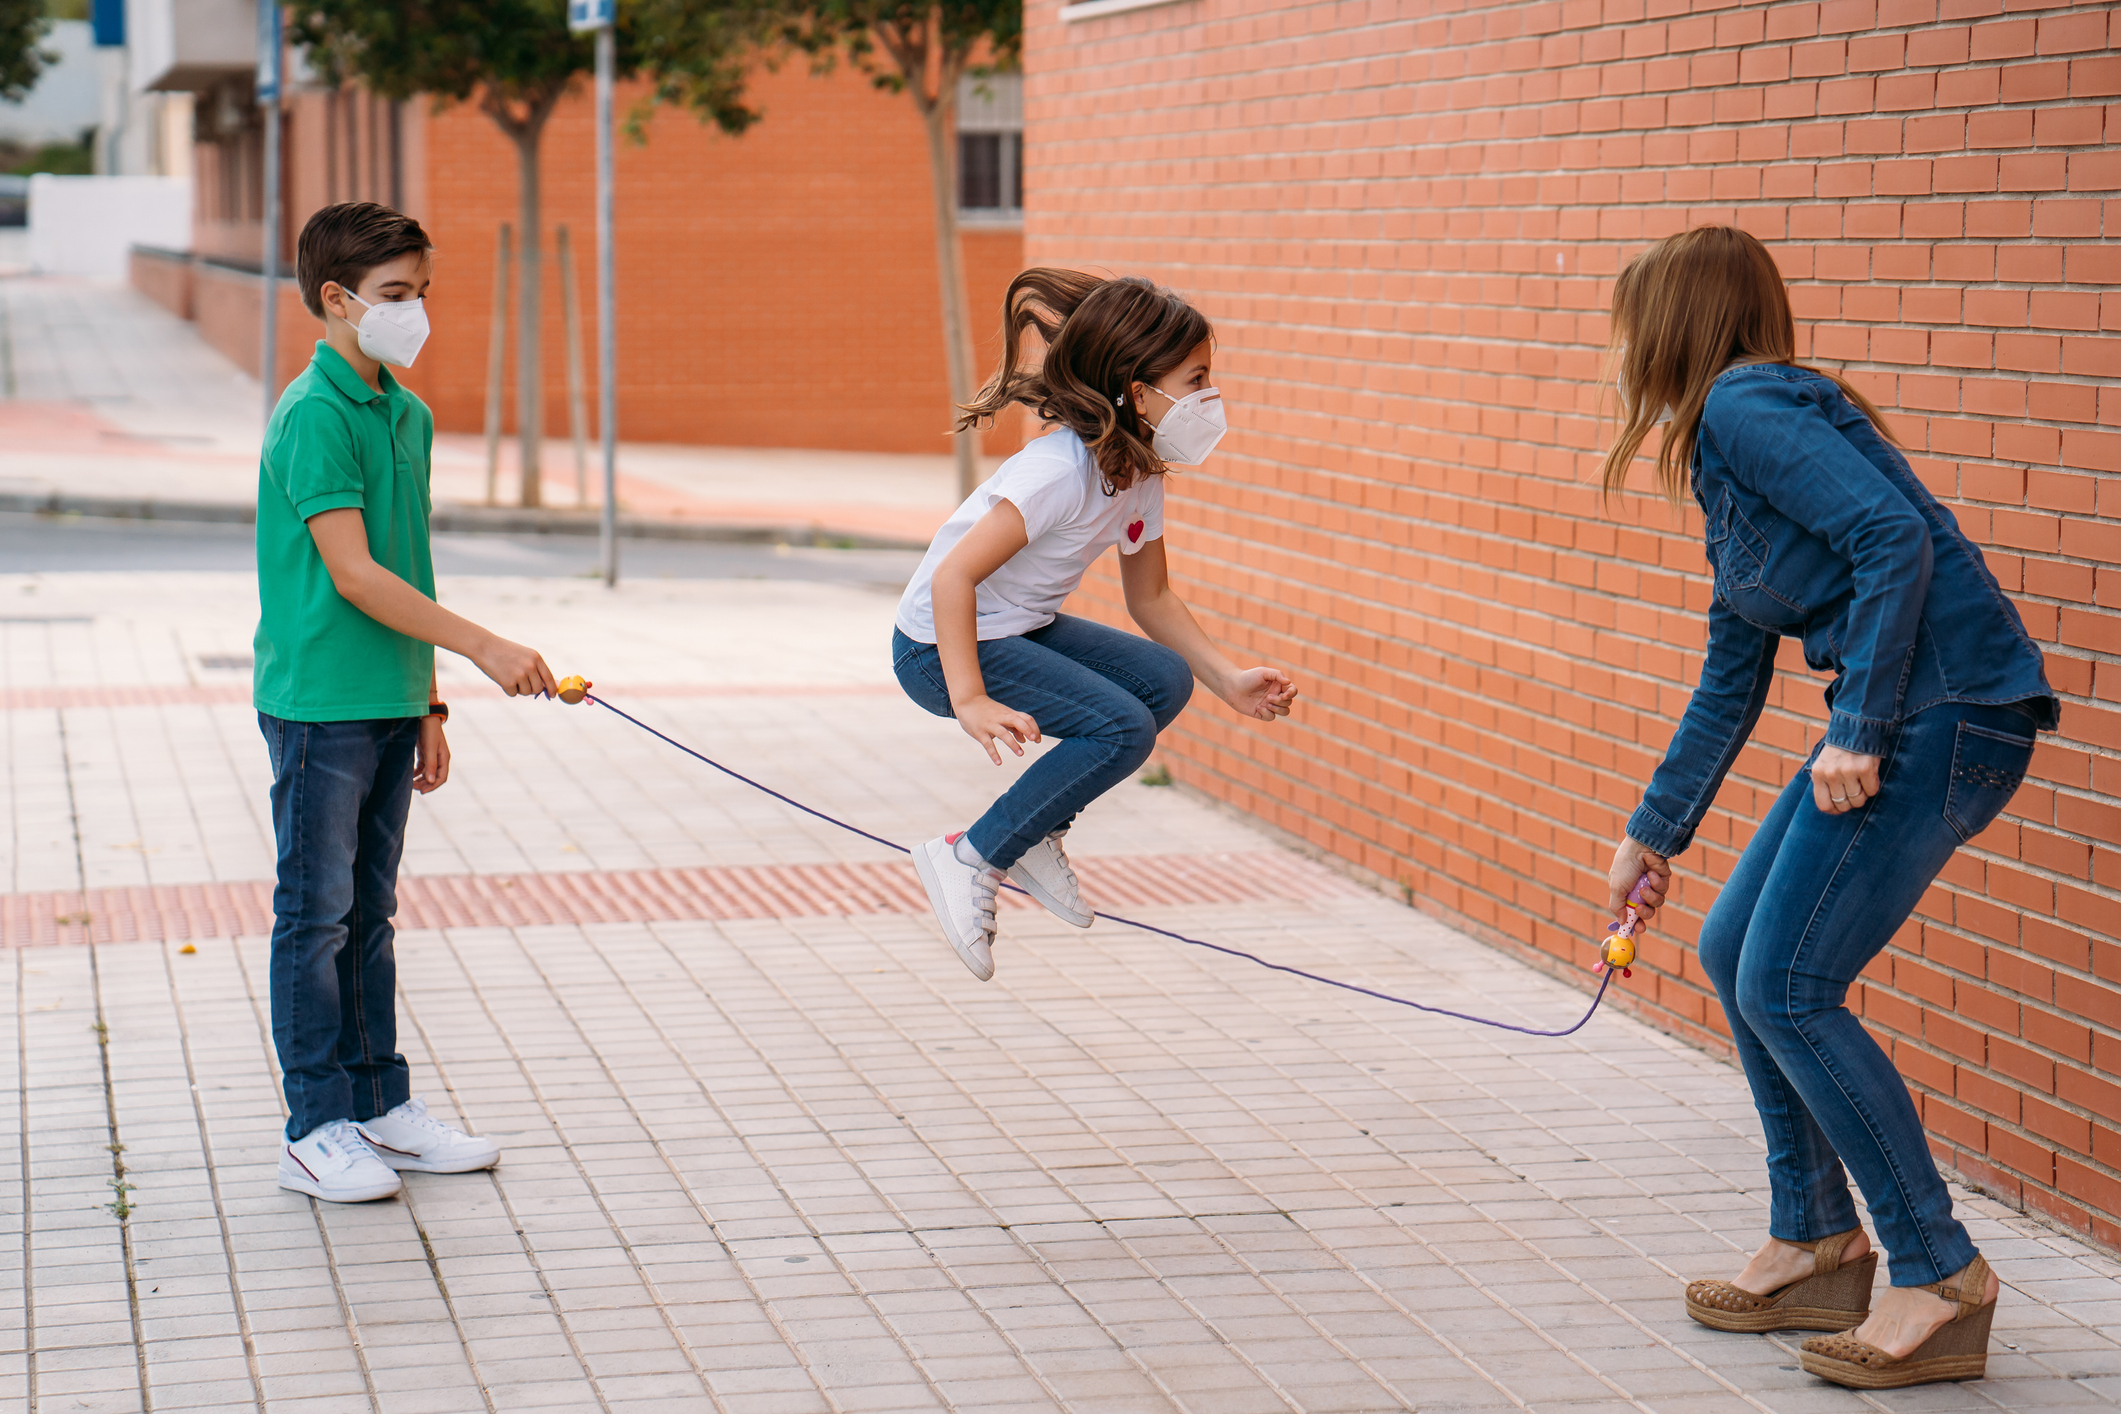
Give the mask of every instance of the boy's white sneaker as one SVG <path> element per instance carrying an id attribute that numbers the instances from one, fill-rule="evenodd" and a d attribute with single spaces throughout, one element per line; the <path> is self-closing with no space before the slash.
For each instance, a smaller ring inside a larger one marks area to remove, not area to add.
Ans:
<path id="1" fill-rule="evenodd" d="M 459 1173 L 491 1168 L 497 1164 L 502 1150 L 490 1139 L 469 1135 L 428 1114 L 423 1099 L 412 1098 L 380 1116 L 358 1122 L 356 1128 L 380 1161 L 394 1170 L 439 1173 Z"/>
<path id="2" fill-rule="evenodd" d="M 1063 848 L 1064 827 L 1033 846 L 1007 872 L 1007 877 L 1057 917 L 1078 928 L 1089 928 L 1095 921 L 1094 911 L 1082 897 L 1079 883 Z"/>
<path id="3" fill-rule="evenodd" d="M 911 856 L 943 932 L 962 962 L 977 979 L 985 982 L 993 977 L 992 945 L 996 930 L 995 903 L 1003 872 L 989 867 L 973 868 L 958 859 L 950 837 L 938 837 L 913 848 Z"/>
<path id="4" fill-rule="evenodd" d="M 284 1144 L 278 1167 L 278 1186 L 332 1202 L 361 1202 L 390 1197 L 401 1191 L 402 1179 L 378 1158 L 348 1119 L 328 1122 L 295 1141 Z"/>

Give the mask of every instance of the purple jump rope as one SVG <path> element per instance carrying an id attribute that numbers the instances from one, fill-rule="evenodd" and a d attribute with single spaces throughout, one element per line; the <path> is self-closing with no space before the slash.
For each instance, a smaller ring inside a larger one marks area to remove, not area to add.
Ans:
<path id="1" fill-rule="evenodd" d="M 1597 1011 L 1617 971 L 1626 977 L 1635 955 L 1634 934 L 1638 925 L 1635 910 L 1646 875 L 1630 893 L 1626 919 L 1611 924 L 1594 970 L 1601 973 L 1600 985 L 1583 1017 L 1565 1028 L 1552 1030 L 1533 1028 L 1423 1003 L 1268 960 L 1247 951 L 1187 936 L 1154 925 L 1110 914 L 1099 915 L 1105 920 L 1178 942 L 1252 962 L 1264 968 L 1411 1009 L 1534 1037 L 1565 1037 L 1583 1028 Z M 589 691 L 589 682 L 572 676 L 562 681 L 558 695 L 568 704 L 588 700 L 704 764 L 799 811 L 904 855 L 911 849 L 820 811 L 737 771 L 672 738 Z M 1014 892 L 1024 892 L 1013 885 L 1004 885 Z"/>

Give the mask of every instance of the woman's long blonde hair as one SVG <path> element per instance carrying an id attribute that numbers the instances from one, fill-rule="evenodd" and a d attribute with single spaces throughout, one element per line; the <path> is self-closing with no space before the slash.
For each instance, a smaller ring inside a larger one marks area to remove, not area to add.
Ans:
<path id="1" fill-rule="evenodd" d="M 1615 284 L 1606 370 L 1601 381 L 1615 385 L 1622 426 L 1601 467 L 1605 495 L 1623 490 L 1632 461 L 1665 408 L 1671 413 L 1654 463 L 1659 486 L 1675 505 L 1685 496 L 1705 400 L 1716 377 L 1734 364 L 1771 363 L 1809 368 L 1795 359 L 1794 324 L 1786 287 L 1771 254 L 1758 239 L 1731 226 L 1703 226 L 1670 236 L 1640 254 L 1625 267 Z M 1878 409 L 1842 376 L 1823 369 L 1809 369 L 1833 380 L 1888 440 L 1897 441 Z"/>

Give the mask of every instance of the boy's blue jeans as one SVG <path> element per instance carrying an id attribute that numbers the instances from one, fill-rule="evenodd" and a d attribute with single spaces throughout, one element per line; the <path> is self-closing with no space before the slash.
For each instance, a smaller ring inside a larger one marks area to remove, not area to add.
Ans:
<path id="1" fill-rule="evenodd" d="M 1721 998 L 1765 1130 L 1771 1191 L 1770 1235 L 1789 1242 L 1809 1241 L 1854 1227 L 1858 1221 L 1846 1179 L 1852 1173 L 1865 1197 L 1896 1286 L 1930 1284 L 1961 1270 L 1976 1253 L 1937 1170 L 1909 1090 L 1890 1059 L 1845 1006 L 1846 989 L 1895 934 L 1956 848 L 1988 825 L 2009 801 L 2032 758 L 2035 719 L 2015 708 L 1951 703 L 1929 708 L 1902 722 L 1888 746 L 1875 802 L 1843 815 L 1824 814 L 1815 806 L 1809 767 L 1791 781 L 1758 829 L 1704 922 L 1698 953 Z"/>
<path id="2" fill-rule="evenodd" d="M 395 888 L 410 800 L 420 718 L 313 723 L 286 721 L 260 712 L 259 720 L 273 763 L 271 802 L 278 857 L 270 963 L 271 1024 L 289 1113 L 286 1132 L 291 1141 L 332 1120 L 374 1118 L 409 1099 L 408 1065 L 396 1048 L 394 932 Z"/>
<path id="3" fill-rule="evenodd" d="M 1147 761 L 1159 732 L 1182 711 L 1192 692 L 1192 674 L 1181 655 L 1147 639 L 1062 614 L 1051 625 L 1019 636 L 980 642 L 980 665 L 989 697 L 1034 717 L 1044 737 L 1059 738 L 967 832 L 972 847 L 991 865 L 1006 869 L 1047 835 L 1069 823 L 1080 809 L 1134 774 Z M 954 718 L 937 649 L 894 630 L 892 645 L 895 673 L 915 703 L 939 716 Z"/>

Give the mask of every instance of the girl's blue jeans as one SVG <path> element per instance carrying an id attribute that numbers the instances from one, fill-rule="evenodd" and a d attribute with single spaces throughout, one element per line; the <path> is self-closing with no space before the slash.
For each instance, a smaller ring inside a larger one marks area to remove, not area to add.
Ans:
<path id="1" fill-rule="evenodd" d="M 278 855 L 269 979 L 273 1036 L 283 1075 L 290 1141 L 334 1119 L 372 1119 L 409 1099 L 409 1069 L 396 1047 L 394 928 L 396 882 L 412 790 L 420 718 L 304 723 L 258 714 L 272 761 L 271 807 Z"/>
<path id="2" fill-rule="evenodd" d="M 1705 921 L 1698 952 L 1721 1000 L 1765 1130 L 1771 1191 L 1770 1235 L 1789 1242 L 1808 1241 L 1857 1226 L 1848 1175 L 1862 1190 L 1897 1287 L 1933 1283 L 1961 1270 L 1976 1254 L 1932 1158 L 1914 1102 L 1891 1060 L 1844 1004 L 1849 986 L 1894 936 L 1956 848 L 1988 825 L 2010 800 L 2031 759 L 2036 724 L 2029 714 L 2011 707 L 1944 703 L 1902 722 L 1889 744 L 1875 801 L 1847 814 L 1827 815 L 1815 807 L 1809 765 L 1792 780 L 1757 830 Z"/>
<path id="3" fill-rule="evenodd" d="M 1063 614 L 1046 627 L 1018 636 L 980 642 L 980 665 L 989 697 L 1036 720 L 1043 736 L 1059 739 L 966 832 L 973 848 L 992 866 L 1006 869 L 1048 834 L 1068 824 L 1083 807 L 1131 776 L 1147 761 L 1159 732 L 1178 716 L 1190 697 L 1193 679 L 1185 660 L 1174 651 L 1140 637 Z M 893 663 L 898 680 L 915 703 L 938 716 L 954 718 L 937 649 L 893 630 Z"/>

